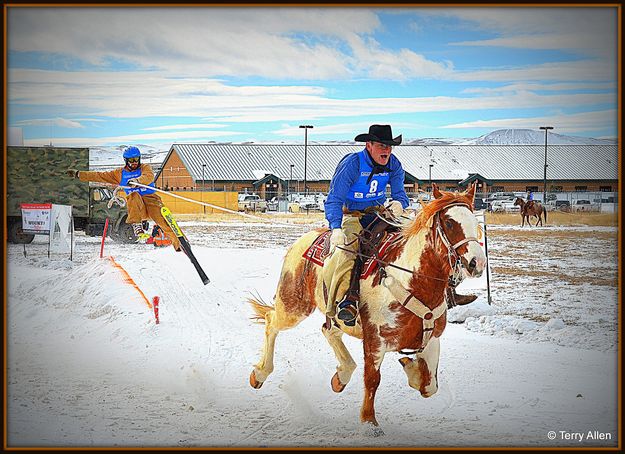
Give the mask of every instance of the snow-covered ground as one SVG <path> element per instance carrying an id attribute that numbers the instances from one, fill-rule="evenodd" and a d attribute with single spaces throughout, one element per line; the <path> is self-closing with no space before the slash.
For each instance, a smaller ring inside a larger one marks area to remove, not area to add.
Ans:
<path id="1" fill-rule="evenodd" d="M 426 400 L 409 386 L 395 354 L 388 354 L 382 366 L 382 379 L 376 398 L 376 412 L 385 436 L 375 437 L 358 420 L 363 391 L 361 345 L 359 340 L 343 337 L 359 366 L 343 394 L 333 394 L 329 384 L 337 363 L 319 328 L 324 320 L 318 311 L 293 330 L 278 335 L 274 372 L 260 390 L 253 390 L 247 381 L 262 348 L 263 326 L 250 322 L 251 310 L 245 298 L 258 294 L 266 301 L 272 300 L 286 247 L 307 227 L 243 223 L 181 222 L 211 282 L 204 286 L 184 254 L 145 245 L 120 245 L 106 239 L 105 252 L 119 262 L 149 299 L 160 296 L 160 324 L 156 325 L 152 311 L 108 259 L 99 259 L 100 240 L 79 234 L 73 262 L 61 254 L 47 258 L 47 237 L 38 237 L 28 246 L 8 245 L 7 270 L 7 446 L 12 447 L 332 447 L 515 447 L 617 447 L 617 304 L 617 230 L 609 227 L 525 228 L 489 226 L 491 306 L 484 291 L 472 305 L 450 309 L 449 323 L 442 337 L 438 393 Z"/>

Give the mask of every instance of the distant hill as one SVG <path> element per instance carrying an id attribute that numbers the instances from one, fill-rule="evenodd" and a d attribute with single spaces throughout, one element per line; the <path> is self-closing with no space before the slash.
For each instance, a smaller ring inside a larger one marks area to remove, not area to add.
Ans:
<path id="1" fill-rule="evenodd" d="M 455 143 L 469 145 L 537 145 L 544 144 L 545 138 L 545 132 L 542 130 L 520 129 L 500 129 L 474 139 L 470 139 L 465 141 Z M 548 134 L 548 144 L 559 145 L 611 145 L 616 143 L 612 140 L 598 139 L 583 137 L 563 135 L 550 131 Z"/>
<path id="2" fill-rule="evenodd" d="M 405 144 L 416 145 L 539 145 L 544 144 L 545 134 L 543 130 L 520 129 L 502 129 L 488 133 L 477 138 L 457 139 L 435 138 L 427 138 L 412 140 L 408 140 Z M 548 144 L 557 145 L 615 145 L 617 140 L 597 139 L 593 138 L 563 135 L 549 131 L 548 140 Z"/>
<path id="3" fill-rule="evenodd" d="M 123 150 L 129 146 L 130 145 L 108 146 L 99 146 L 89 147 L 90 151 L 90 168 L 97 170 L 108 170 L 119 166 L 124 165 L 123 154 Z M 158 164 L 164 161 L 170 146 L 168 145 L 158 145 L 136 144 L 131 144 L 137 146 L 141 151 L 143 163 Z"/>

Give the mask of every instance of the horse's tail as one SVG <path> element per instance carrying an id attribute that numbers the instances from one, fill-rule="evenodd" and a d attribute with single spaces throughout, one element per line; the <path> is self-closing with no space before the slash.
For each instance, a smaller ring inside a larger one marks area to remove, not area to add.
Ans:
<path id="1" fill-rule="evenodd" d="M 265 315 L 269 312 L 275 310 L 273 306 L 265 303 L 259 296 L 254 298 L 248 298 L 247 301 L 252 307 L 254 311 L 254 315 L 249 318 L 255 323 L 263 324 L 265 321 Z"/>

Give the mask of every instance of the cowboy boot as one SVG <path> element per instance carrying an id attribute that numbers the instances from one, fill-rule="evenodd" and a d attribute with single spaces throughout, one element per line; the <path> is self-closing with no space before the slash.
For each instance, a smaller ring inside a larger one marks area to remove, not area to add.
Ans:
<path id="1" fill-rule="evenodd" d="M 360 257 L 357 257 L 354 264 L 350 277 L 350 282 L 349 287 L 342 301 L 337 306 L 339 310 L 337 314 L 337 318 L 343 321 L 346 326 L 355 326 L 356 321 L 358 314 L 359 292 L 360 277 L 362 270 L 362 261 Z"/>
<path id="2" fill-rule="evenodd" d="M 448 306 L 449 308 L 453 307 L 457 305 L 465 305 L 471 303 L 477 299 L 477 295 L 470 294 L 468 295 L 461 295 L 456 293 L 455 286 L 450 286 L 449 289 L 451 296 L 448 300 Z"/>

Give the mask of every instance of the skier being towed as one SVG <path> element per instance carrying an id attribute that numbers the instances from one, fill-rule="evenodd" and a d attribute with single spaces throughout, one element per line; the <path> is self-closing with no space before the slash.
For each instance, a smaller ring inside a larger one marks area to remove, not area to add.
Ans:
<path id="1" fill-rule="evenodd" d="M 163 217 L 160 210 L 163 205 L 161 198 L 157 195 L 155 190 L 137 186 L 133 183 L 154 187 L 154 174 L 149 164 L 141 164 L 140 160 L 141 156 L 140 151 L 137 147 L 132 146 L 125 149 L 123 155 L 125 162 L 125 166 L 111 171 L 98 172 L 94 171 L 81 171 L 74 169 L 68 169 L 66 173 L 70 176 L 88 182 L 98 182 L 129 187 L 124 189 L 126 194 L 128 215 L 125 222 L 132 225 L 139 242 L 145 243 L 150 235 L 143 231 L 142 221 L 152 219 L 162 229 L 172 242 L 172 244 L 176 251 L 180 251 L 180 242 Z"/>

